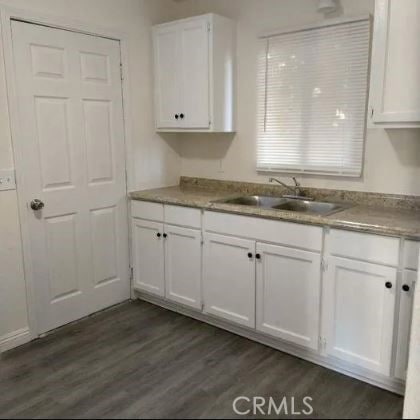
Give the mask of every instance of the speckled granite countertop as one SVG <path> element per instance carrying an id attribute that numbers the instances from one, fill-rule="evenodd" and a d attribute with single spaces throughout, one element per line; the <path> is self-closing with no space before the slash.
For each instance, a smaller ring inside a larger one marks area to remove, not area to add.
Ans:
<path id="1" fill-rule="evenodd" d="M 326 194 L 324 190 L 311 190 L 309 196 L 326 201 L 339 202 L 345 197 L 348 204 L 350 196 L 352 206 L 342 211 L 326 216 L 314 215 L 282 210 L 257 208 L 250 206 L 226 204 L 217 201 L 226 198 L 249 194 L 257 194 L 254 188 L 259 188 L 258 192 L 263 195 L 280 195 L 285 192 L 281 188 L 263 185 L 236 183 L 236 188 L 223 188 L 227 186 L 222 184 L 219 189 L 202 183 L 188 182 L 192 179 L 181 179 L 181 185 L 177 186 L 134 192 L 129 194 L 131 199 L 192 207 L 243 215 L 340 228 L 364 232 L 403 237 L 412 239 L 420 240 L 420 208 L 418 208 L 417 198 L 407 197 L 407 198 L 368 193 L 359 193 L 339 192 L 331 190 L 331 194 Z"/>

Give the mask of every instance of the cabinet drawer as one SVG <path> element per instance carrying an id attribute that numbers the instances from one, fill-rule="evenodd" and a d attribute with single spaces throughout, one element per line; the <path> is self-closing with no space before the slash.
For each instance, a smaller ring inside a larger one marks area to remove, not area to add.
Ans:
<path id="1" fill-rule="evenodd" d="M 163 204 L 141 201 L 131 201 L 131 213 L 133 218 L 139 218 L 156 221 L 163 222 L 164 218 Z"/>
<path id="2" fill-rule="evenodd" d="M 201 229 L 201 211 L 200 209 L 169 205 L 165 205 L 164 209 L 165 211 L 165 223 L 170 224 L 183 226 Z"/>
<path id="3" fill-rule="evenodd" d="M 294 223 L 235 215 L 218 212 L 214 212 L 206 211 L 204 218 L 204 227 L 206 231 L 247 238 L 293 247 L 316 251 L 321 251 L 322 247 L 323 229 L 320 227 Z"/>
<path id="4" fill-rule="evenodd" d="M 405 241 L 403 251 L 403 264 L 404 268 L 409 269 L 416 270 L 418 269 L 418 265 L 420 248 L 420 242 L 414 241 Z"/>
<path id="5" fill-rule="evenodd" d="M 327 249 L 330 254 L 338 256 L 352 258 L 373 263 L 383 264 L 397 266 L 399 261 L 399 239 L 363 233 L 345 231 L 343 230 L 332 230 L 327 237 Z"/>

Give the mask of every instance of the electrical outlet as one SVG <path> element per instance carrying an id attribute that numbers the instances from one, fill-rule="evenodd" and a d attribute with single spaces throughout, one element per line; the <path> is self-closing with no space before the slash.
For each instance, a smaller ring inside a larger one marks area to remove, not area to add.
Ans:
<path id="1" fill-rule="evenodd" d="M 0 191 L 11 190 L 16 190 L 15 172 L 13 169 L 7 170 L 1 170 L 0 168 Z"/>

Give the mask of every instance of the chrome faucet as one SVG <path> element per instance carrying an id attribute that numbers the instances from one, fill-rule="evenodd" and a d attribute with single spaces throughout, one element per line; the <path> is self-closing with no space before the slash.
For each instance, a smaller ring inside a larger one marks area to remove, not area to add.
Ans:
<path id="1" fill-rule="evenodd" d="M 284 183 L 278 179 L 273 177 L 271 177 L 270 179 L 269 177 L 269 182 L 275 182 L 281 185 L 290 191 L 293 192 L 293 197 L 301 197 L 304 195 L 302 190 L 301 189 L 301 184 L 297 181 L 296 177 L 292 177 L 292 179 L 295 185 L 294 186 L 290 186 Z"/>

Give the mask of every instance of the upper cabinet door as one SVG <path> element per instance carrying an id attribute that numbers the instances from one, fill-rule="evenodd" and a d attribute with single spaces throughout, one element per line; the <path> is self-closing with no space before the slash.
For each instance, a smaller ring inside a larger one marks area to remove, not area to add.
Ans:
<path id="1" fill-rule="evenodd" d="M 235 25 L 230 19 L 213 14 L 207 14 L 155 26 L 153 30 L 154 44 L 155 66 L 154 71 L 155 75 L 156 127 L 158 131 L 181 132 L 235 132 L 234 122 L 235 90 Z"/>
<path id="2" fill-rule="evenodd" d="M 185 128 L 208 128 L 210 123 L 209 102 L 209 35 L 210 23 L 207 17 L 203 17 L 188 21 L 180 26 L 180 51 L 181 69 L 180 73 L 182 90 L 181 126 Z"/>
<path id="3" fill-rule="evenodd" d="M 166 25 L 154 27 L 154 34 L 155 88 L 155 102 L 156 124 L 157 128 L 174 128 L 180 126 L 180 100 L 181 88 L 179 82 L 180 61 L 179 34 L 179 25 Z"/>
<path id="4" fill-rule="evenodd" d="M 394 314 L 397 286 L 397 272 L 395 268 L 335 257 L 328 257 L 328 269 L 324 278 L 323 303 L 323 328 L 326 341 L 326 354 L 381 374 L 390 375 L 394 324 Z"/>
<path id="5" fill-rule="evenodd" d="M 420 50 L 418 44 L 420 37 L 420 2 L 416 0 L 376 0 L 371 82 L 371 115 L 373 123 L 382 124 L 387 127 L 401 127 L 420 126 L 420 91 L 419 87 L 420 63 Z"/>
<path id="6" fill-rule="evenodd" d="M 320 254 L 270 244 L 257 243 L 257 271 L 257 296 L 256 300 L 257 308 L 257 329 L 263 332 L 293 343 L 316 350 L 318 350 L 321 276 L 320 274 L 321 260 Z"/>

